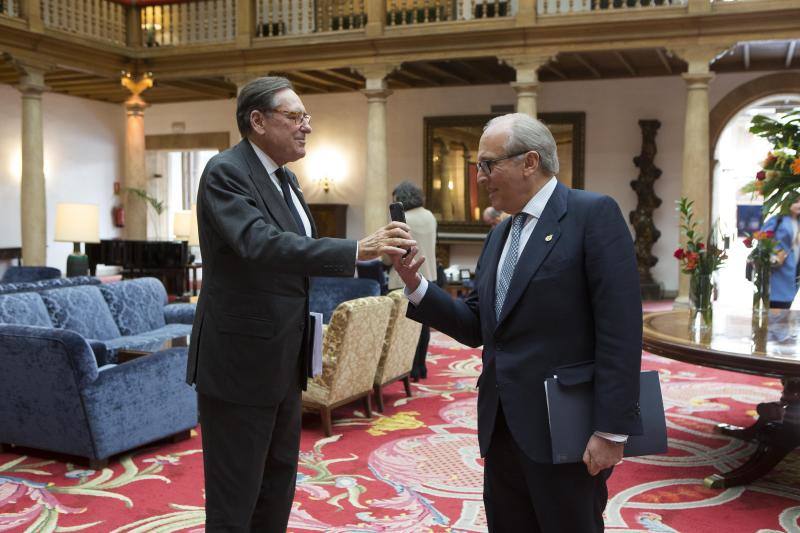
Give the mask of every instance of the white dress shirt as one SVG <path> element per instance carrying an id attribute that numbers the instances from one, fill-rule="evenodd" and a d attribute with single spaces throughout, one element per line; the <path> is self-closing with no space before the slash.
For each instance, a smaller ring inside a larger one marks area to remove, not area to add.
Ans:
<path id="1" fill-rule="evenodd" d="M 545 207 L 557 185 L 557 179 L 552 177 L 528 202 L 521 211 L 528 215 L 520 235 L 519 254 L 521 255 Z M 408 289 L 404 291 L 409 301 L 416 306 L 421 302 L 428 288 L 428 283 L 424 276 L 420 276 L 420 283 L 417 289 L 412 293 L 408 293 Z M 595 435 L 611 441 L 621 443 L 627 441 L 627 436 L 596 431 Z M 497 267 L 497 284 L 500 279 L 500 271 L 509 250 L 511 239 L 506 239 Z"/>
<path id="2" fill-rule="evenodd" d="M 270 157 L 251 141 L 249 141 L 257 156 L 265 168 L 272 182 L 283 198 L 283 192 L 279 180 L 275 174 L 276 171 L 279 167 Z M 300 217 L 304 227 L 303 228 L 306 236 L 312 236 L 311 224 L 305 211 L 302 204 L 291 186 L 290 189 L 293 203 Z"/>

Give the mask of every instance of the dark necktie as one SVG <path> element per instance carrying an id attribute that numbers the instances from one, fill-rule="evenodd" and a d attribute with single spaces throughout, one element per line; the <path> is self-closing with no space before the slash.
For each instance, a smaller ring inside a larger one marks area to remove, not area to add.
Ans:
<path id="1" fill-rule="evenodd" d="M 275 175 L 279 181 L 285 202 L 296 224 L 298 229 L 297 233 L 301 235 L 306 235 L 305 228 L 299 213 L 295 206 L 288 181 L 288 175 L 283 167 L 280 167 L 275 171 Z"/>

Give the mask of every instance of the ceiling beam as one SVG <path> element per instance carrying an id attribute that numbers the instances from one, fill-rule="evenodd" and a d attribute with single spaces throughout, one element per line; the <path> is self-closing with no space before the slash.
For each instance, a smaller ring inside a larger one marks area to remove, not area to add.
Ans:
<path id="1" fill-rule="evenodd" d="M 558 77 L 563 80 L 568 80 L 569 78 L 566 74 L 559 69 L 550 62 L 550 63 L 544 65 L 544 67 L 552 72 Z"/>
<path id="2" fill-rule="evenodd" d="M 673 70 L 667 58 L 664 53 L 664 51 L 660 48 L 656 48 L 655 50 L 658 57 L 668 74 L 672 75 Z"/>
<path id="3" fill-rule="evenodd" d="M 795 52 L 796 44 L 796 40 L 791 40 L 788 45 L 787 50 L 785 61 L 785 68 L 790 68 Z"/>
<path id="4" fill-rule="evenodd" d="M 328 74 L 328 71 L 304 71 L 304 73 L 320 81 L 345 90 L 350 91 L 357 90 L 363 87 L 363 83 L 356 83 L 353 81 L 343 81 L 338 77 L 332 76 Z"/>
<path id="5" fill-rule="evenodd" d="M 204 95 L 208 97 L 224 99 L 235 97 L 235 91 L 231 91 L 224 88 L 208 85 L 195 81 L 176 81 L 162 82 L 158 82 L 158 87 L 170 87 L 200 95 Z"/>
<path id="6" fill-rule="evenodd" d="M 462 77 L 432 63 L 426 62 L 419 62 L 414 65 L 417 68 L 440 77 L 448 78 L 460 84 L 469 84 L 469 81 Z"/>
<path id="7" fill-rule="evenodd" d="M 745 42 L 744 44 L 743 42 L 743 62 L 745 70 L 749 70 L 751 61 L 750 60 L 750 47 L 749 43 Z"/>
<path id="8" fill-rule="evenodd" d="M 401 68 L 403 73 L 408 76 L 423 83 L 422 87 L 423 86 L 441 86 L 442 82 L 439 80 L 433 79 L 425 75 L 418 72 L 419 65 L 416 63 L 412 65 L 408 64 L 403 64 Z"/>
<path id="9" fill-rule="evenodd" d="M 615 51 L 614 53 L 617 58 L 625 67 L 629 73 L 633 76 L 637 76 L 637 72 L 621 51 Z"/>
<path id="10" fill-rule="evenodd" d="M 572 53 L 573 57 L 583 66 L 596 78 L 602 78 L 601 73 L 585 58 L 579 53 Z"/>
<path id="11" fill-rule="evenodd" d="M 453 60 L 449 60 L 444 62 L 446 66 L 445 70 L 465 81 L 463 82 L 470 85 L 484 82 L 485 73 L 481 73 L 476 76 L 476 73 L 468 63 L 464 61 Z"/>
<path id="12" fill-rule="evenodd" d="M 294 78 L 298 78 L 307 82 L 313 86 L 318 87 L 326 92 L 330 92 L 334 88 L 338 87 L 341 88 L 341 86 L 337 81 L 336 83 L 324 80 L 315 75 L 312 74 L 308 71 L 292 71 L 291 74 Z M 344 87 L 349 90 L 349 87 Z"/>

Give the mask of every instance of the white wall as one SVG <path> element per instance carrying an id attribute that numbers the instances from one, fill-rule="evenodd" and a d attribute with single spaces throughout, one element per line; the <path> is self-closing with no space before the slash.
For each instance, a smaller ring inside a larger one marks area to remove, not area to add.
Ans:
<path id="1" fill-rule="evenodd" d="M 678 243 L 677 217 L 673 206 L 680 195 L 684 117 L 686 92 L 685 84 L 679 76 L 622 80 L 543 83 L 540 89 L 539 112 L 586 112 L 585 188 L 610 195 L 617 200 L 625 217 L 636 206 L 636 197 L 629 183 L 639 175 L 632 160 L 641 150 L 640 119 L 658 119 L 662 124 L 656 138 L 658 149 L 655 163 L 664 172 L 654 188 L 663 202 L 655 214 L 655 224 L 663 234 L 652 250 L 660 260 L 653 270 L 655 279 L 662 282 L 667 290 L 677 290 L 678 272 L 672 253 Z M 356 238 L 362 236 L 367 112 L 366 98 L 359 93 L 329 95 L 308 95 L 303 97 L 306 108 L 313 116 L 313 133 L 309 138 L 307 158 L 290 165 L 300 178 L 309 202 L 348 203 L 348 236 Z M 399 90 L 389 97 L 387 109 L 390 189 L 405 178 L 421 184 L 423 172 L 423 117 L 468 114 L 488 114 L 492 105 L 515 103 L 515 93 L 507 85 Z M 157 105 L 146 111 L 146 134 L 172 133 L 172 122 L 185 122 L 186 133 L 230 131 L 232 142 L 239 139 L 234 120 L 235 102 L 231 100 L 222 102 L 201 102 Z M 308 163 L 315 150 L 335 149 L 344 157 L 345 177 L 326 195 L 313 181 Z M 710 93 L 711 107 L 735 87 L 769 72 L 718 75 L 712 83 Z M 450 261 L 473 267 L 479 251 L 479 245 L 452 246 Z"/>
<path id="2" fill-rule="evenodd" d="M 72 243 L 53 242 L 56 204 L 61 202 L 94 203 L 100 206 L 100 238 L 111 238 L 119 236 L 119 231 L 113 227 L 110 213 L 115 201 L 112 182 L 122 180 L 125 116 L 122 106 L 97 102 L 86 99 L 47 93 L 43 96 L 43 117 L 47 218 L 47 265 L 65 270 L 67 257 L 72 249 Z M 0 247 L 16 247 L 21 245 L 20 218 L 21 141 L 21 97 L 17 90 L 7 85 L 0 85 L 0 192 Z"/>

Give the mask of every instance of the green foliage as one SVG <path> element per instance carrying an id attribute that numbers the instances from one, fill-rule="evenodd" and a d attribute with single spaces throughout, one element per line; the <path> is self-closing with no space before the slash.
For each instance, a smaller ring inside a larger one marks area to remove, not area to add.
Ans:
<path id="1" fill-rule="evenodd" d="M 674 256 L 679 260 L 682 271 L 687 274 L 697 274 L 709 276 L 721 266 L 727 258 L 726 250 L 719 246 L 720 236 L 716 224 L 713 225 L 706 240 L 698 232 L 699 223 L 695 221 L 693 207 L 694 202 L 683 197 L 677 202 L 677 210 L 680 216 L 680 229 L 687 239 L 685 247 L 676 249 Z"/>
<path id="2" fill-rule="evenodd" d="M 773 147 L 762 164 L 763 170 L 756 175 L 756 179 L 742 188 L 743 192 L 762 195 L 764 199 L 762 211 L 766 217 L 772 214 L 788 214 L 790 205 L 800 198 L 800 159 L 797 154 L 800 150 L 800 111 L 793 111 L 776 120 L 762 115 L 756 115 L 751 122 L 750 132 L 769 141 Z"/>
<path id="3" fill-rule="evenodd" d="M 124 187 L 122 190 L 127 193 L 132 193 L 136 196 L 147 203 L 153 208 L 157 215 L 161 215 L 164 210 L 164 203 L 149 195 L 144 189 L 128 187 Z"/>

